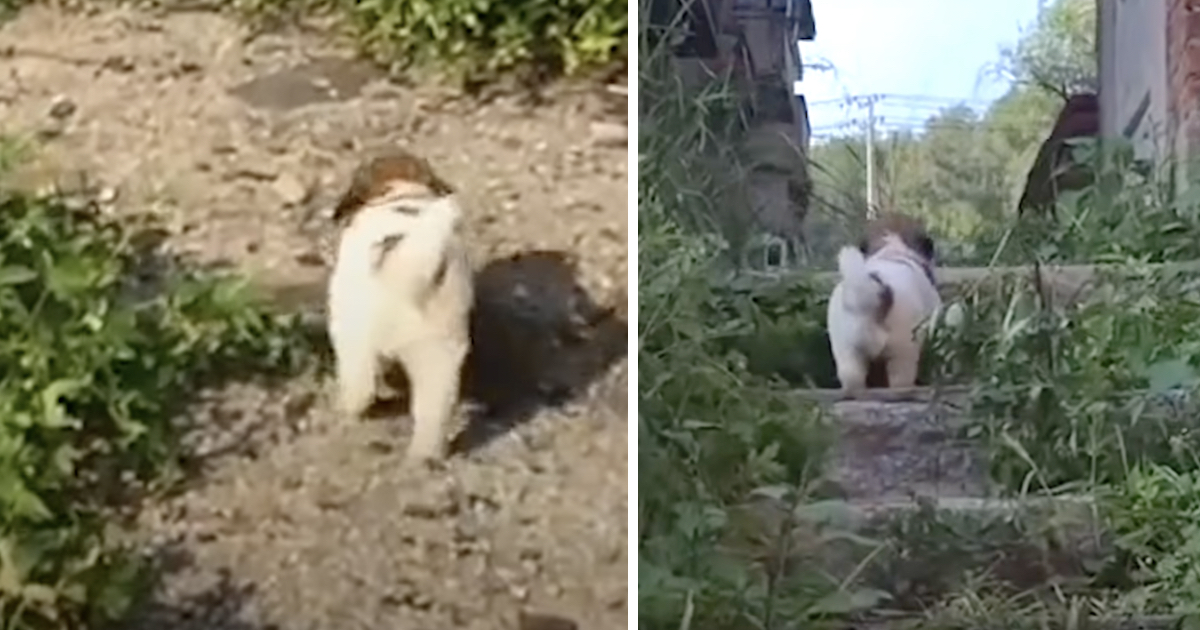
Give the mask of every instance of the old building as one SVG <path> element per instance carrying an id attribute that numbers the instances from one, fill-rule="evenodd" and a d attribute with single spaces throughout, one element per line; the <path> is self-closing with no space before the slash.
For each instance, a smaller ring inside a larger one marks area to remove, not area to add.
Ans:
<path id="1" fill-rule="evenodd" d="M 803 238 L 803 224 L 810 188 L 806 158 L 810 133 L 807 110 L 803 97 L 794 93 L 794 83 L 803 79 L 803 68 L 797 41 L 810 41 L 816 36 L 811 0 L 653 0 L 651 21 L 664 25 L 684 6 L 690 35 L 675 49 L 678 70 L 685 80 L 693 84 L 730 72 L 735 88 L 744 96 L 749 123 L 743 150 L 751 169 L 746 177 L 747 207 L 762 234 L 777 237 L 793 253 Z"/>

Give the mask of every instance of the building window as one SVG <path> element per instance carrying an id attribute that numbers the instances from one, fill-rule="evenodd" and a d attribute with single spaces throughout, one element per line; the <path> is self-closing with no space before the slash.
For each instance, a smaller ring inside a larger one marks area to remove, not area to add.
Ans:
<path id="1" fill-rule="evenodd" d="M 793 101 L 795 97 L 790 90 L 791 86 L 782 86 L 778 80 L 769 79 L 759 82 L 756 88 L 754 103 L 754 118 L 759 121 L 766 122 L 779 122 L 792 125 L 795 121 L 795 112 L 793 108 Z"/>
<path id="2" fill-rule="evenodd" d="M 657 37 L 652 37 L 650 43 L 654 45 L 659 37 L 672 25 L 676 16 L 686 2 L 687 10 L 685 16 L 679 21 L 678 26 L 683 32 L 682 41 L 674 47 L 675 56 L 686 58 L 712 58 L 717 56 L 717 48 L 713 24 L 710 13 L 710 3 L 717 0 L 653 0 L 650 9 L 651 24 L 656 27 Z"/>

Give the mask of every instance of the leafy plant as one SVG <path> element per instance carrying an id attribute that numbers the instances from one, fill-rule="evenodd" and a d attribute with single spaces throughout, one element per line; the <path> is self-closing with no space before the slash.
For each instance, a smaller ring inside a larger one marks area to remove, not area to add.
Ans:
<path id="1" fill-rule="evenodd" d="M 198 270 L 176 260 L 151 255 L 130 225 L 107 219 L 90 209 L 79 210 L 57 198 L 0 192 L 0 620 L 6 628 L 33 629 L 89 626 L 121 618 L 144 589 L 144 567 L 111 539 L 112 511 L 132 495 L 165 480 L 178 463 L 176 433 L 170 420 L 194 390 L 220 376 L 293 371 L 303 366 L 310 355 L 298 321 L 270 314 L 256 303 L 236 277 Z"/>
<path id="2" fill-rule="evenodd" d="M 858 585 L 853 576 L 839 581 L 822 569 L 831 541 L 869 548 L 878 543 L 853 537 L 832 516 L 843 502 L 815 500 L 830 436 L 824 415 L 814 406 L 797 401 L 778 380 L 752 372 L 747 357 L 734 341 L 765 321 L 768 299 L 756 304 L 757 296 L 733 299 L 712 282 L 719 258 L 728 251 L 728 240 L 715 232 L 722 223 L 713 200 L 728 189 L 718 162 L 708 160 L 737 132 L 735 101 L 719 82 L 693 91 L 683 87 L 662 49 L 646 46 L 638 64 L 644 112 L 639 128 L 638 299 L 639 625 L 645 629 L 711 629 L 750 626 L 773 630 L 810 627 L 877 604 L 886 595 Z M 642 42 L 648 42 L 643 19 Z"/>
<path id="3" fill-rule="evenodd" d="M 506 74 L 536 70 L 541 73 L 573 75 L 625 59 L 628 43 L 628 3 L 614 0 L 239 0 L 238 5 L 243 11 L 258 18 L 278 20 L 311 14 L 331 14 L 343 19 L 358 44 L 370 55 L 397 70 L 415 70 L 473 82 L 492 80 Z"/>
<path id="4" fill-rule="evenodd" d="M 1133 468 L 1122 484 L 1117 484 L 1105 493 L 1106 507 L 1115 530 L 1122 533 L 1115 542 L 1121 559 L 1139 585 L 1127 598 L 1139 608 L 1194 616 L 1200 614 L 1200 471 L 1194 469 L 1182 472 L 1165 465 L 1149 463 Z"/>

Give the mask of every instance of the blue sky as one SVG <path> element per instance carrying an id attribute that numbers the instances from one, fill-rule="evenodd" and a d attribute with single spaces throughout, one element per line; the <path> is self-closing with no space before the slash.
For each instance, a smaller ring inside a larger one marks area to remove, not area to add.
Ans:
<path id="1" fill-rule="evenodd" d="M 803 81 L 796 84 L 797 91 L 807 96 L 811 124 L 816 138 L 843 130 L 863 117 L 863 110 L 822 102 L 846 96 L 879 93 L 903 95 L 883 100 L 877 108 L 885 129 L 918 126 L 921 120 L 959 99 L 980 108 L 1007 90 L 1007 84 L 991 75 L 986 68 L 997 60 L 1000 47 L 1013 42 L 1036 18 L 1039 0 L 1005 0 L 1001 2 L 978 0 L 813 0 L 817 34 L 815 41 L 799 43 L 804 64 L 831 63 L 835 71 L 821 71 L 806 67 Z"/>

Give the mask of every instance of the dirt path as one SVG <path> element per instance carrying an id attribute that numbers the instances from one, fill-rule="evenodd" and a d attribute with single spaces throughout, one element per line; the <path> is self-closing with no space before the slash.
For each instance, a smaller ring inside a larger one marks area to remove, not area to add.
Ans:
<path id="1" fill-rule="evenodd" d="M 273 34 L 251 39 L 229 18 L 205 12 L 144 12 L 114 8 L 76 15 L 35 7 L 0 28 L 0 131 L 37 134 L 36 160 L 17 177 L 26 186 L 55 181 L 92 186 L 114 213 L 153 210 L 171 227 L 171 246 L 235 265 L 263 279 L 294 307 L 319 313 L 319 289 L 329 263 L 326 209 L 365 150 L 396 142 L 427 156 L 461 191 L 481 267 L 493 271 L 483 294 L 516 314 L 562 320 L 591 300 L 625 309 L 627 266 L 626 162 L 624 99 L 597 86 L 561 91 L 536 109 L 508 99 L 480 105 L 389 82 L 365 65 L 345 60 L 346 51 L 313 35 Z M 138 628 L 420 628 L 513 628 L 521 611 L 560 615 L 587 629 L 626 626 L 626 388 L 623 322 L 609 319 L 601 332 L 565 350 L 542 329 L 527 329 L 529 338 L 492 343 L 493 358 L 514 347 L 531 351 L 533 387 L 567 394 L 561 405 L 540 407 L 511 428 L 492 418 L 493 437 L 454 457 L 444 471 L 418 476 L 401 472 L 405 421 L 347 422 L 329 412 L 327 385 L 315 376 L 272 388 L 243 384 L 215 393 L 196 409 L 196 449 L 206 455 L 205 474 L 177 497 L 145 508 L 137 532 L 167 571 L 154 605 L 140 617 Z M 553 254 L 505 258 L 529 250 L 568 251 L 579 257 L 576 278 Z"/>

